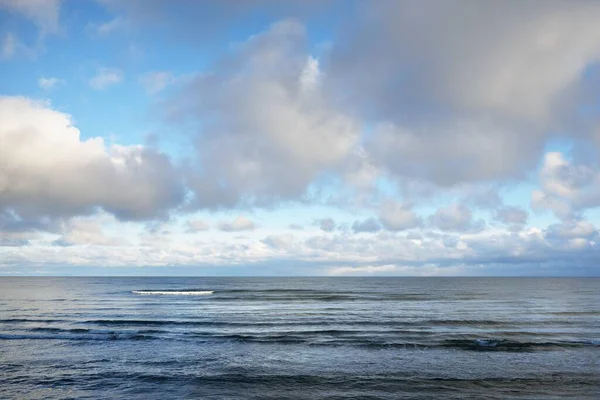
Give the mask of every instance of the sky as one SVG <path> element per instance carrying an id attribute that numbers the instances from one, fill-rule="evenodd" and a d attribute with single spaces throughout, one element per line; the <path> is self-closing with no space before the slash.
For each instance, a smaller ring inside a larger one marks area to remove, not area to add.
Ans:
<path id="1" fill-rule="evenodd" d="M 90 275 L 359 276 L 600 276 L 600 2 L 585 0 L 545 0 L 486 2 L 471 0 L 287 0 L 205 0 L 0 0 L 0 275 Z"/>

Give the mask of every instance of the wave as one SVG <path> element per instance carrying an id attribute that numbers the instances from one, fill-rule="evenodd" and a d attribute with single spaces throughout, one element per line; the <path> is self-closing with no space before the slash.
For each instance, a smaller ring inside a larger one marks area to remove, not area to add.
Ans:
<path id="1" fill-rule="evenodd" d="M 131 292 L 135 294 L 146 295 L 186 295 L 199 296 L 212 295 L 215 291 L 205 290 L 134 290 Z"/>
<path id="2" fill-rule="evenodd" d="M 574 341 L 521 341 L 493 338 L 453 338 L 439 339 L 410 335 L 398 341 L 387 335 L 377 336 L 377 332 L 370 332 L 370 338 L 363 335 L 356 336 L 356 333 L 365 333 L 360 331 L 349 331 L 338 329 L 318 329 L 305 331 L 255 332 L 199 331 L 176 332 L 158 329 L 144 329 L 124 330 L 114 329 L 102 330 L 79 328 L 36 327 L 24 332 L 0 333 L 0 340 L 73 340 L 77 341 L 98 340 L 177 340 L 203 342 L 226 341 L 282 345 L 293 344 L 309 346 L 358 347 L 374 349 L 404 349 L 433 350 L 437 349 L 488 352 L 531 352 L 555 350 L 570 348 L 600 348 L 600 339 L 586 339 Z M 136 321 L 145 326 L 147 321 Z M 113 321 L 117 324 L 124 321 Z"/>
<path id="3" fill-rule="evenodd" d="M 89 333 L 85 334 L 73 334 L 66 332 L 62 333 L 50 334 L 8 334 L 0 333 L 0 341 L 7 340 L 56 340 L 79 341 L 102 341 L 125 340 L 151 340 L 162 339 L 157 336 L 137 333 L 127 334 L 115 333 L 111 334 L 107 333 L 101 334 L 93 334 Z"/>

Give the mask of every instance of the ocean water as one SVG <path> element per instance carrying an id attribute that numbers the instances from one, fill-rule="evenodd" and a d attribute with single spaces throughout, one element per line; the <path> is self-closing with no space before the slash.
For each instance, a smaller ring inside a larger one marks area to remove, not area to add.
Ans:
<path id="1" fill-rule="evenodd" d="M 468 278 L 43 278 L 0 278 L 0 399 L 193 399 L 573 399 L 600 399 L 600 279 Z"/>

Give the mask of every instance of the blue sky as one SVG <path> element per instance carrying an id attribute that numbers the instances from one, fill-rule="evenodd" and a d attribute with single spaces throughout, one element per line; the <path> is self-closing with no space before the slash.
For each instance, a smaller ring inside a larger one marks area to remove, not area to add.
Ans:
<path id="1" fill-rule="evenodd" d="M 600 221 L 599 118 L 600 4 L 586 1 L 544 1 L 488 3 L 466 1 L 232 1 L 0 0 L 0 275 L 372 275 L 457 276 L 472 275 L 575 276 L 600 275 L 598 229 Z"/>

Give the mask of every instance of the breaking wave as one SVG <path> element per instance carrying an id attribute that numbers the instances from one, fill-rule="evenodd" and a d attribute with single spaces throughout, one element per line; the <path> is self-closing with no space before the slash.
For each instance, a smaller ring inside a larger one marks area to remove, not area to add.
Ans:
<path id="1" fill-rule="evenodd" d="M 215 291 L 203 290 L 134 290 L 131 292 L 135 294 L 146 295 L 178 295 L 199 296 L 212 295 Z"/>

